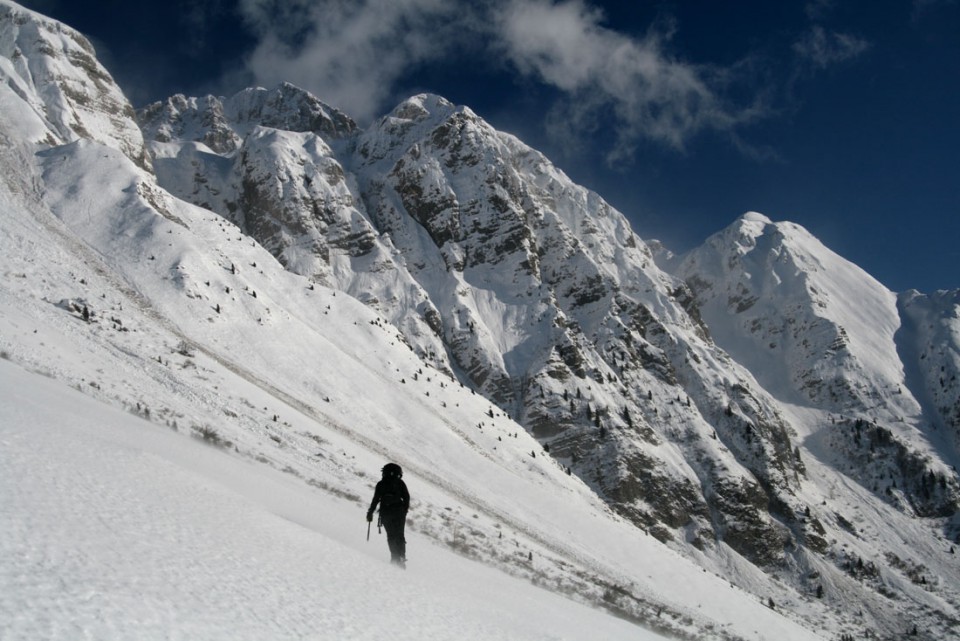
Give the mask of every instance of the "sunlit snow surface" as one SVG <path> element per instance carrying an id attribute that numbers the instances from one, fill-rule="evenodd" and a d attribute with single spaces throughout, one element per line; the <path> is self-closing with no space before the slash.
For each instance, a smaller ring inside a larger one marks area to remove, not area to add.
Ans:
<path id="1" fill-rule="evenodd" d="M 657 639 L 662 637 L 457 556 L 415 535 L 410 535 L 410 571 L 404 572 L 387 564 L 384 537 L 373 534 L 367 543 L 362 510 L 265 467 L 240 460 L 92 400 L 52 380 L 27 373 L 6 361 L 0 361 L 0 422 L 2 509 L 0 524 L 0 636 L 5 639 L 301 639 Z"/>
<path id="2" fill-rule="evenodd" d="M 239 238 L 235 229 L 205 212 L 159 195 L 170 218 L 160 217 L 134 195 L 142 175 L 114 150 L 82 142 L 36 158 L 47 179 L 44 203 L 33 202 L 18 187 L 29 180 L 32 159 L 12 169 L 0 191 L 0 230 L 9 277 L 0 286 L 0 346 L 5 354 L 0 399 L 3 441 L 2 621 L 11 621 L 8 638 L 216 638 L 298 638 L 312 634 L 348 639 L 399 627 L 413 638 L 587 638 L 640 638 L 652 634 L 584 604 L 611 598 L 641 599 L 637 611 L 653 626 L 716 638 L 764 639 L 770 629 L 783 639 L 815 639 L 815 635 L 610 514 L 585 486 L 548 457 L 531 455 L 537 443 L 507 417 L 488 418 L 489 403 L 428 368 L 364 305 L 287 273 L 260 248 Z M 382 538 L 366 544 L 363 515 L 376 472 L 387 457 L 403 462 L 414 498 L 409 537 L 410 570 L 398 578 Z M 382 603 L 392 580 L 410 582 L 387 606 Z M 217 433 L 219 449 L 200 442 L 204 428 Z M 93 308 L 87 324 L 69 301 Z M 569 599 L 530 585 L 532 580 L 567 594 Z M 450 547 L 485 561 L 486 566 L 462 559 Z M 83 235 L 85 243 L 61 226 L 63 220 Z M 111 225 L 90 225 L 100 217 L 110 217 Z"/>

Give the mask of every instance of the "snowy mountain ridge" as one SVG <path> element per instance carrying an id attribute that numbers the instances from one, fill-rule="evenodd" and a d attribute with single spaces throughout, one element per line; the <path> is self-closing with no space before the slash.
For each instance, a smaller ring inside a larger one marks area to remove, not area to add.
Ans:
<path id="1" fill-rule="evenodd" d="M 939 429 L 955 434 L 956 427 L 945 426 L 941 417 L 946 408 L 924 410 L 920 403 L 928 384 L 907 379 L 903 352 L 929 348 L 947 356 L 953 351 L 949 337 L 942 342 L 912 335 L 902 319 L 897 296 L 854 265 L 836 256 L 805 230 L 791 223 L 774 223 L 760 214 L 750 213 L 682 259 L 675 269 L 693 289 L 701 312 L 718 344 L 757 375 L 764 387 L 785 402 L 820 407 L 836 417 L 852 417 L 886 426 L 880 429 L 911 446 L 913 453 L 898 452 L 897 456 L 926 459 L 934 474 L 950 475 L 956 459 L 952 446 L 944 446 Z M 913 505 L 904 509 L 950 516 L 955 510 L 951 501 L 924 495 L 904 498 Z M 909 486 L 910 478 L 900 478 L 900 487 Z M 944 309 L 944 322 L 956 314 Z M 845 448 L 840 457 L 853 454 Z"/>
<path id="2" fill-rule="evenodd" d="M 957 293 L 894 295 L 796 226 L 750 213 L 684 258 L 658 261 L 622 215 L 514 137 L 498 132 L 469 109 L 430 95 L 414 96 L 366 130 L 293 85 L 247 90 L 230 99 L 173 97 L 138 114 L 150 151 L 143 156 L 129 105 L 74 31 L 2 0 L 3 128 L 5 274 L 3 358 L 78 386 L 91 396 L 214 443 L 309 482 L 319 490 L 361 504 L 378 457 L 398 458 L 426 494 L 414 530 L 475 558 L 677 634 L 750 639 L 752 624 L 726 612 L 743 594 L 693 606 L 691 589 L 707 595 L 732 580 L 767 605 L 732 611 L 779 622 L 782 613 L 822 635 L 866 630 L 892 638 L 916 624 L 920 638 L 942 638 L 957 626 L 958 566 L 951 545 L 957 534 Z M 514 550 L 499 543 L 505 525 L 515 532 Z M 676 624 L 658 620 L 664 606 Z"/>
<path id="3" fill-rule="evenodd" d="M 743 216 L 738 223 L 710 239 L 700 248 L 690 253 L 679 268 L 679 273 L 694 286 L 701 308 L 716 338 L 724 318 L 738 318 L 741 332 L 762 333 L 757 342 L 767 341 L 766 349 L 782 348 L 789 353 L 776 359 L 794 371 L 793 391 L 814 401 L 820 400 L 822 381 L 829 378 L 829 371 L 844 373 L 855 369 L 862 378 L 882 373 L 889 380 L 872 382 L 874 387 L 888 387 L 895 381 L 902 380 L 902 369 L 892 345 L 892 337 L 899 325 L 894 295 L 857 267 L 836 257 L 805 230 L 791 223 L 774 223 L 760 214 L 751 213 Z M 814 310 L 815 325 L 794 329 L 792 334 L 786 333 L 783 325 L 792 321 L 784 310 L 808 312 Z M 812 355 L 822 354 L 831 349 L 836 355 L 835 362 L 798 364 L 796 360 Z M 866 404 L 861 398 L 861 407 L 843 407 L 854 400 L 839 400 L 837 411 L 865 409 Z M 741 362 L 757 349 L 759 344 L 736 354 Z M 857 330 L 848 332 L 842 323 L 847 323 Z M 751 368 L 766 373 L 775 368 Z M 843 359 L 859 361 L 845 363 Z"/>

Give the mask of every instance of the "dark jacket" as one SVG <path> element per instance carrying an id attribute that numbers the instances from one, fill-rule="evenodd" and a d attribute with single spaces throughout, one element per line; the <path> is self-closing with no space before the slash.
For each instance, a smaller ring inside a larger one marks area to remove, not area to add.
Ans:
<path id="1" fill-rule="evenodd" d="M 367 514 L 373 514 L 379 502 L 381 514 L 392 513 L 406 513 L 409 508 L 410 502 L 410 495 L 404 482 L 398 478 L 384 478 L 377 483 L 372 501 Z"/>

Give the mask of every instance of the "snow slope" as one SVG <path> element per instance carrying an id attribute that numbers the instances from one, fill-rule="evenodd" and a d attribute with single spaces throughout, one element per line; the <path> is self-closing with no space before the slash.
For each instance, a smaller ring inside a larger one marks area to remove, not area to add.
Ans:
<path id="1" fill-rule="evenodd" d="M 319 639 L 528 639 L 532 640 L 622 638 L 652 641 L 665 638 L 594 608 L 579 604 L 460 556 L 414 533 L 409 536 L 414 568 L 406 573 L 384 563 L 384 539 L 376 533 L 365 541 L 362 514 L 357 505 L 251 461 L 239 459 L 94 400 L 51 379 L 27 372 L 7 361 L 0 361 L 0 442 L 5 453 L 0 461 L 0 483 L 4 488 L 0 526 L 0 636 L 4 639 Z"/>
<path id="2" fill-rule="evenodd" d="M 410 530 L 432 541 L 585 603 L 599 603 L 675 634 L 714 635 L 718 638 L 757 638 L 756 629 L 779 629 L 786 638 L 813 638 L 810 632 L 718 577 L 708 574 L 614 516 L 584 485 L 538 451 L 536 442 L 506 417 L 489 418 L 490 404 L 424 364 L 364 305 L 287 272 L 260 247 L 237 236 L 236 229 L 205 211 L 150 191 L 150 178 L 118 151 L 83 141 L 39 154 L 34 178 L 28 163 L 7 175 L 0 197 L 5 279 L 0 290 L 0 347 L 4 358 L 70 385 L 141 418 L 128 418 L 141 429 L 156 430 L 147 421 L 170 429 L 188 451 L 206 451 L 196 438 L 209 441 L 240 460 L 252 486 L 262 486 L 280 470 L 299 488 L 346 499 L 359 525 L 378 468 L 386 458 L 401 461 L 416 497 Z M 41 424 L 27 410 L 57 405 L 22 399 L 17 374 L 9 365 L 2 390 L 11 428 Z M 5 555 L 4 575 L 18 586 L 31 573 L 18 563 L 28 542 L 19 529 L 7 538 L 17 554 Z M 71 400 L 49 422 L 57 425 L 110 423 Z M 23 601 L 27 617 L 44 603 L 64 599 L 62 583 L 50 580 Z M 230 559 L 243 559 L 249 552 L 245 526 L 229 525 L 212 535 L 223 546 L 242 546 Z M 87 557 L 70 533 L 48 543 L 55 558 Z M 4 527 L 35 518 L 33 504 L 24 500 L 5 509 Z M 140 466 L 144 501 L 170 476 L 169 470 L 147 471 Z M 8 476 L 29 496 L 42 481 L 18 468 Z M 48 621 L 52 629 L 69 625 L 78 611 L 58 605 Z M 103 584 L 137 582 L 128 563 Z M 138 626 L 147 613 L 126 611 L 114 625 Z M 112 550 L 139 545 L 139 533 L 113 540 Z M 129 484 L 122 469 L 104 472 L 104 483 Z M 36 201 L 26 188 L 34 180 L 44 180 L 44 201 Z M 173 535 L 177 548 L 156 553 L 175 558 L 188 537 Z M 316 517 L 295 511 L 290 519 L 311 525 Z M 167 215 L 153 209 L 141 194 L 149 193 Z M 417 568 L 417 544 L 411 543 L 411 572 Z M 70 466 L 52 458 L 39 469 Z M 53 562 L 52 575 L 67 573 L 69 567 Z M 40 522 L 29 529 L 39 534 L 48 530 Z M 768 585 L 779 600 L 789 593 Z M 85 306 L 92 315 L 88 323 L 79 312 Z M 178 519 L 187 524 L 194 520 L 189 511 Z M 75 442 L 62 453 L 83 451 Z M 107 465 L 94 456 L 95 472 Z M 35 456 L 53 457 L 45 446 Z M 97 493 L 77 485 L 79 494 Z M 69 518 L 54 512 L 52 522 Z M 173 515 L 177 504 L 160 511 Z M 140 490 L 125 494 L 133 502 Z"/>
<path id="3" fill-rule="evenodd" d="M 739 362 L 747 364 L 766 388 L 780 398 L 809 400 L 839 412 L 852 412 L 876 404 L 875 398 L 903 381 L 903 368 L 897 356 L 893 336 L 899 326 L 895 295 L 854 265 L 835 254 L 803 228 L 788 222 L 775 223 L 761 214 L 753 212 L 745 215 L 686 256 L 676 271 L 694 286 L 701 311 L 715 340 Z M 895 413 L 916 412 L 916 405 L 908 395 L 890 411 Z"/>
<path id="4" fill-rule="evenodd" d="M 493 622 L 475 615 L 477 637 L 530 637 L 578 638 L 578 631 L 625 625 L 576 604 L 597 604 L 676 635 L 761 639 L 755 630 L 782 629 L 786 638 L 815 638 L 799 624 L 671 552 L 613 515 L 584 485 L 542 454 L 536 441 L 484 400 L 422 362 L 395 331 L 361 303 L 286 271 L 270 254 L 223 219 L 171 197 L 122 151 L 88 138 L 37 148 L 18 139 L 15 130 L 0 124 L 0 134 L 14 143 L 0 150 L 4 170 L 0 188 L 0 340 L 3 441 L 3 638 L 125 636 L 130 629 L 158 635 L 207 636 L 229 624 L 231 635 L 298 636 L 311 627 L 301 608 L 329 598 L 328 612 L 370 610 L 366 589 L 388 568 L 359 560 L 342 546 L 362 534 L 364 508 L 380 465 L 389 458 L 403 463 L 416 500 L 410 523 L 412 595 L 420 595 L 420 610 L 434 616 L 415 635 L 428 637 L 457 611 L 457 631 L 477 610 L 467 605 L 478 592 L 488 595 L 482 612 L 522 603 L 524 614 L 564 594 L 563 610 L 586 612 L 584 624 L 566 623 L 559 613 L 534 618 L 535 629 L 515 614 Z M 368 578 L 352 588 L 317 585 L 323 575 L 305 571 L 307 557 L 341 575 L 366 566 Z M 362 637 L 353 616 L 339 620 L 341 638 Z M 508 574 L 541 588 L 499 588 Z M 277 623 L 265 607 L 290 607 L 290 620 Z M 458 584 L 460 563 L 477 569 Z M 450 550 L 487 564 L 484 568 L 452 556 Z M 263 514 L 267 507 L 281 511 L 285 521 Z"/>

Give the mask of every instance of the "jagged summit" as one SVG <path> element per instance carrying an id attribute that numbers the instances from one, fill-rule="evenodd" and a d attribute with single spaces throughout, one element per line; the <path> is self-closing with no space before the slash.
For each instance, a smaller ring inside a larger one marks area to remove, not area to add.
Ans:
<path id="1" fill-rule="evenodd" d="M 717 342 L 745 363 L 755 360 L 751 355 L 773 362 L 752 368 L 761 379 L 771 380 L 773 370 L 781 371 L 777 389 L 792 398 L 817 399 L 838 412 L 863 412 L 877 404 L 869 399 L 882 397 L 904 382 L 893 339 L 900 323 L 894 295 L 856 266 L 836 255 L 806 230 L 794 223 L 775 223 L 758 214 L 747 214 L 685 257 L 675 272 L 689 282 Z M 910 403 L 890 410 L 893 415 L 916 411 Z"/>
<path id="2" fill-rule="evenodd" d="M 958 501 L 955 479 L 943 492 L 924 493 L 923 474 L 945 474 L 919 425 L 921 408 L 906 383 L 894 338 L 899 323 L 894 296 L 858 268 L 833 253 L 802 227 L 750 211 L 688 255 L 656 264 L 653 251 L 601 197 L 577 185 L 535 150 L 437 95 L 412 96 L 343 145 L 330 146 L 319 133 L 276 130 L 249 134 L 227 164 L 209 159 L 195 181 L 170 181 L 167 167 L 193 171 L 196 158 L 164 143 L 153 146 L 162 184 L 181 197 L 222 213 L 273 251 L 286 266 L 356 295 L 401 329 L 417 353 L 517 418 L 558 461 L 582 478 L 619 513 L 666 542 L 687 541 L 709 554 L 719 543 L 764 568 L 796 563 L 785 550 L 803 545 L 802 564 L 831 547 L 826 535 L 838 522 L 834 515 L 802 516 L 817 499 L 808 489 L 802 447 L 828 467 L 863 458 L 863 443 L 821 425 L 842 416 L 870 421 L 873 437 L 884 441 L 876 466 L 863 465 L 849 475 L 872 490 L 881 475 L 902 494 L 876 494 L 907 513 L 943 514 Z M 814 413 L 797 420 L 794 404 Z"/>
<path id="3" fill-rule="evenodd" d="M 495 133 L 492 128 L 467 107 L 455 105 L 441 96 L 425 93 L 413 96 L 403 101 L 389 113 L 376 121 L 358 137 L 357 148 L 361 163 L 368 164 L 394 161 L 399 149 L 409 150 L 420 144 L 430 144 L 432 136 L 442 137 L 469 126 L 474 135 L 489 139 Z M 378 167 L 380 173 L 390 171 L 391 167 Z"/>
<path id="4" fill-rule="evenodd" d="M 394 118 L 402 120 L 419 121 L 429 118 L 436 121 L 444 120 L 454 112 L 460 110 L 470 112 L 465 106 L 458 107 L 441 96 L 427 93 L 423 93 L 408 98 L 395 107 L 386 118 Z"/>
<path id="5" fill-rule="evenodd" d="M 310 93 L 290 83 L 285 82 L 270 90 L 262 88 L 246 89 L 235 95 L 228 103 L 228 114 L 236 121 L 256 122 L 263 126 L 297 132 L 311 132 L 332 138 L 348 137 L 358 129 L 354 120 L 341 111 L 326 104 Z"/>
<path id="6" fill-rule="evenodd" d="M 201 141 L 216 153 L 227 154 L 236 151 L 253 128 L 259 126 L 295 132 L 311 132 L 332 140 L 346 137 L 358 130 L 355 122 L 343 113 L 327 105 L 308 92 L 290 83 L 283 83 L 272 89 L 252 88 L 243 90 L 229 98 L 209 96 L 198 98 L 188 98 L 181 94 L 149 105 L 140 111 L 138 118 L 141 126 L 149 138 L 160 142 L 183 141 Z"/>
<path id="7" fill-rule="evenodd" d="M 747 223 L 759 223 L 765 225 L 772 224 L 772 220 L 762 213 L 751 211 L 743 214 L 738 220 Z"/>
<path id="8" fill-rule="evenodd" d="M 12 136 L 24 137 L 38 144 L 55 145 L 82 139 L 93 140 L 119 149 L 141 166 L 148 167 L 143 136 L 134 119 L 134 111 L 126 97 L 97 58 L 95 50 L 87 39 L 75 30 L 7 0 L 0 0 L 0 58 L 4 63 L 0 68 L 0 83 L 3 87 L 4 121 Z"/>

